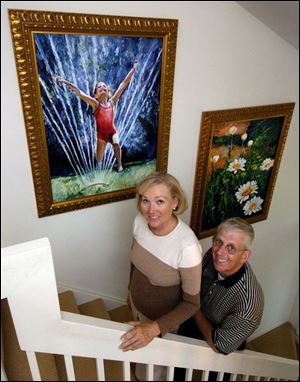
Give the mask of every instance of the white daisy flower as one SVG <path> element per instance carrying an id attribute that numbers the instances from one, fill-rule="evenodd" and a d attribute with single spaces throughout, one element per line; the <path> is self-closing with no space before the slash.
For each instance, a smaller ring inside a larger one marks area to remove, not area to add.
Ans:
<path id="1" fill-rule="evenodd" d="M 260 167 L 260 170 L 265 171 L 269 170 L 273 165 L 274 164 L 274 160 L 270 158 L 268 158 L 264 160 Z"/>
<path id="2" fill-rule="evenodd" d="M 259 198 L 261 197 L 254 196 L 251 200 L 247 201 L 243 208 L 245 216 L 246 215 L 250 215 L 259 211 L 262 209 L 261 204 L 263 203 L 263 199 Z"/>
<path id="3" fill-rule="evenodd" d="M 244 168 L 246 161 L 247 160 L 241 157 L 237 159 L 236 159 L 228 165 L 227 171 L 234 172 L 232 173 L 236 174 L 238 170 L 241 171 L 245 171 L 245 168 Z"/>
<path id="4" fill-rule="evenodd" d="M 239 202 L 240 204 L 249 199 L 250 195 L 253 194 L 257 193 L 258 186 L 256 181 L 248 181 L 247 183 L 240 186 L 235 194 L 236 198 Z"/>

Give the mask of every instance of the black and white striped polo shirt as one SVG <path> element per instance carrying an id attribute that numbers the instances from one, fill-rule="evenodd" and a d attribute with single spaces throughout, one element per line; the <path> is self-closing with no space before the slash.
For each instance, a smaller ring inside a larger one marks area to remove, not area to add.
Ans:
<path id="1" fill-rule="evenodd" d="M 228 354 L 238 349 L 243 343 L 257 328 L 261 321 L 263 312 L 264 300 L 262 289 L 257 280 L 249 263 L 247 262 L 234 274 L 222 280 L 218 280 L 218 274 L 214 267 L 212 256 L 212 251 L 210 248 L 204 256 L 202 263 L 203 267 L 202 272 L 201 295 L 201 309 L 206 318 L 214 325 L 213 338 L 214 345 L 221 353 Z"/>

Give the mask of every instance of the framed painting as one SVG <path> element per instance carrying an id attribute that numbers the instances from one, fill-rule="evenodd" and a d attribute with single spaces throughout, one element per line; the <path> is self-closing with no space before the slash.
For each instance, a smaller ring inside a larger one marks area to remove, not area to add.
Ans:
<path id="1" fill-rule="evenodd" d="M 153 171 L 167 171 L 167 165 L 178 21 L 170 19 L 141 18 L 9 9 L 9 17 L 29 150 L 38 214 L 41 217 L 135 197 L 135 188 L 138 182 Z"/>
<path id="2" fill-rule="evenodd" d="M 191 220 L 191 226 L 199 239 L 213 235 L 216 231 L 216 227 L 225 219 L 236 216 L 241 217 L 251 223 L 267 219 L 273 192 L 288 131 L 295 103 L 281 104 L 202 112 L 201 130 L 196 167 Z"/>

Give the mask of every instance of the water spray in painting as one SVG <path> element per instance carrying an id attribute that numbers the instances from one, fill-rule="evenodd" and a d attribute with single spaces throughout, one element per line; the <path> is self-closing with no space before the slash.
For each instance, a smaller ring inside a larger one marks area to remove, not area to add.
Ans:
<path id="1" fill-rule="evenodd" d="M 126 187 L 134 187 L 139 180 L 138 173 L 142 177 L 155 169 L 159 108 L 159 93 L 162 53 L 162 39 L 156 38 L 97 36 L 66 34 L 42 34 L 36 33 L 34 38 L 41 95 L 50 169 L 53 200 L 58 201 L 116 190 L 125 187 L 122 182 L 126 182 Z M 119 173 L 112 144 L 107 144 L 101 161 L 96 160 L 97 141 L 97 132 L 92 108 L 57 78 L 64 78 L 90 97 L 94 96 L 94 90 L 97 83 L 104 82 L 109 88 L 111 95 L 115 93 L 118 87 L 132 67 L 136 60 L 138 64 L 137 69 L 116 105 L 114 121 L 122 154 L 122 160 L 125 171 Z"/>

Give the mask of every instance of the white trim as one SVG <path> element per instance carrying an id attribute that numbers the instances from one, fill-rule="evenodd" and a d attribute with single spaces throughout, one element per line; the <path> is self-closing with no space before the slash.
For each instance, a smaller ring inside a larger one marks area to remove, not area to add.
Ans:
<path id="1" fill-rule="evenodd" d="M 8 381 L 4 366 L 2 359 L 1 360 L 1 381 Z"/>
<path id="2" fill-rule="evenodd" d="M 123 352 L 120 348 L 121 337 L 133 326 L 126 324 L 68 312 L 60 311 L 51 249 L 48 239 L 42 239 L 19 245 L 1 249 L 2 262 L 1 266 L 2 280 L 1 297 L 8 299 L 13 320 L 21 350 L 29 352 L 37 352 L 63 355 L 70 360 L 72 356 L 114 360 L 123 362 L 126 380 L 130 377 L 130 363 L 145 363 L 151 366 L 149 372 L 156 365 L 202 370 L 212 370 L 222 373 L 228 373 L 248 375 L 287 380 L 297 380 L 299 373 L 299 362 L 297 361 L 247 350 L 234 352 L 228 355 L 213 352 L 206 342 L 169 333 L 162 338 L 155 338 L 145 347 L 129 352 Z M 69 374 L 69 380 L 74 378 L 72 370 Z"/>
<path id="3" fill-rule="evenodd" d="M 71 290 L 74 294 L 78 305 L 82 304 L 97 298 L 101 298 L 104 302 L 108 310 L 113 309 L 122 305 L 126 304 L 126 300 L 119 298 L 101 294 L 99 292 L 87 289 L 85 289 L 72 285 L 59 282 L 57 282 L 57 288 L 59 293 L 69 290 Z"/>
<path id="4" fill-rule="evenodd" d="M 30 370 L 32 377 L 34 381 L 42 381 L 41 377 L 37 360 L 36 355 L 36 353 L 32 351 L 26 351 L 26 354 Z"/>

